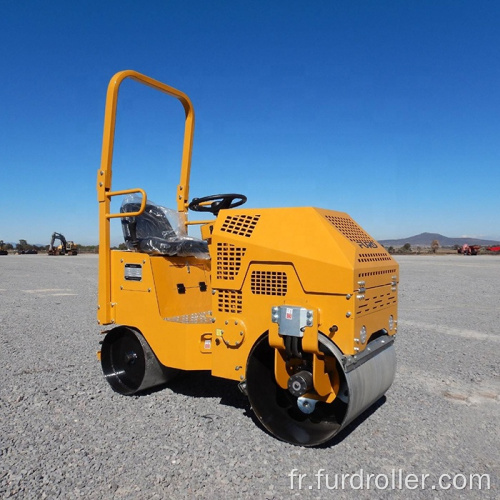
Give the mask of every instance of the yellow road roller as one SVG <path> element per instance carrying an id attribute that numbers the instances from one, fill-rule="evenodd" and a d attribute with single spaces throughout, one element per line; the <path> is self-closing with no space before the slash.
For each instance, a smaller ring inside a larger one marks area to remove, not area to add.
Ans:
<path id="1" fill-rule="evenodd" d="M 98 323 L 106 326 L 98 355 L 106 379 L 114 390 L 127 396 L 167 382 L 180 370 L 201 370 L 238 383 L 263 427 L 278 439 L 300 446 L 314 446 L 327 442 L 384 395 L 393 382 L 396 366 L 394 339 L 397 329 L 397 295 L 399 267 L 389 254 L 346 213 L 311 207 L 289 208 L 241 208 L 247 198 L 241 194 L 221 194 L 189 199 L 189 185 L 194 126 L 194 109 L 187 94 L 130 69 L 113 75 L 107 90 L 101 166 L 98 172 L 99 232 Z M 112 191 L 112 162 L 118 91 L 125 78 L 134 80 L 179 100 L 185 112 L 183 152 L 174 208 L 152 203 L 142 187 Z M 119 218 L 127 250 L 110 250 L 110 220 Z M 188 221 L 188 211 L 207 212 L 206 220 Z M 188 227 L 199 223 L 201 239 L 189 235 Z M 122 207 L 111 214 L 111 198 L 118 197 Z"/>

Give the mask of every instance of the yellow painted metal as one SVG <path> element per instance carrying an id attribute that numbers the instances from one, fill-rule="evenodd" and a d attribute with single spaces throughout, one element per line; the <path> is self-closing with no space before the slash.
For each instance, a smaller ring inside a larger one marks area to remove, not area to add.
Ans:
<path id="1" fill-rule="evenodd" d="M 211 295 L 209 290 L 210 278 L 210 261 L 190 258 L 156 256 L 150 259 L 153 276 L 156 277 L 154 284 L 158 302 L 158 311 L 161 317 L 170 318 L 211 311 Z M 176 285 L 182 285 L 184 291 L 180 294 Z M 205 284 L 206 291 L 201 291 L 200 284 Z"/>
<path id="2" fill-rule="evenodd" d="M 111 293 L 112 317 L 113 323 L 131 326 L 139 330 L 145 337 L 148 343 L 160 362 L 169 367 L 187 370 L 207 370 L 211 368 L 211 359 L 205 355 L 212 349 L 200 350 L 200 341 L 211 338 L 212 328 L 209 313 L 211 299 L 209 287 L 203 293 L 197 285 L 208 276 L 210 268 L 209 263 L 205 261 L 206 267 L 199 259 L 147 255 L 136 252 L 120 251 L 111 251 L 111 262 L 112 288 Z M 126 280 L 126 264 L 140 266 L 142 275 L 140 281 Z M 178 294 L 177 284 L 184 284 L 187 293 Z"/>
<path id="3" fill-rule="evenodd" d="M 98 320 L 100 324 L 108 324 L 112 322 L 112 318 L 110 302 L 111 284 L 110 229 L 110 218 L 124 217 L 119 214 L 110 214 L 110 198 L 115 195 L 136 192 L 141 192 L 143 197 L 140 212 L 144 210 L 146 195 L 144 191 L 139 189 L 111 192 L 112 174 L 112 166 L 118 94 L 121 83 L 128 78 L 153 88 L 178 99 L 181 103 L 185 112 L 185 125 L 180 180 L 177 190 L 177 207 L 178 211 L 186 214 L 189 196 L 189 182 L 195 119 L 193 106 L 189 98 L 185 93 L 135 71 L 127 70 L 115 74 L 108 85 L 105 112 L 101 164 L 98 174 L 97 187 L 99 206 L 99 273 L 98 296 Z"/>
<path id="4" fill-rule="evenodd" d="M 126 215 L 128 217 L 135 217 L 141 215 L 144 211 L 147 201 L 147 196 L 144 190 L 139 188 L 134 189 L 120 190 L 119 191 L 109 192 L 106 193 L 107 198 L 110 199 L 114 196 L 126 195 L 129 194 L 138 193 L 142 195 L 141 204 L 139 210 L 135 212 L 127 212 Z M 114 214 L 106 214 L 107 219 L 116 218 L 120 218 L 124 217 L 124 213 L 118 213 Z"/>
<path id="5" fill-rule="evenodd" d="M 290 376 L 299 365 L 286 354 L 284 339 L 271 317 L 272 308 L 278 306 L 301 307 L 313 312 L 313 322 L 302 333 L 302 349 L 311 358 L 315 398 L 330 403 L 339 391 L 339 378 L 333 358 L 324 355 L 319 348 L 318 335 L 326 335 L 345 356 L 363 352 L 372 336 L 384 331 L 393 336 L 397 329 L 389 330 L 390 316 L 397 325 L 397 307 L 398 265 L 383 248 L 345 213 L 309 207 L 294 208 L 221 210 L 214 221 L 200 221 L 202 238 L 209 243 L 210 260 L 182 257 L 152 256 L 137 252 L 110 251 L 110 220 L 126 215 L 110 213 L 110 197 L 136 192 L 142 194 L 142 204 L 137 212 L 126 216 L 138 216 L 144 209 L 147 197 L 142 189 L 111 191 L 112 152 L 118 87 L 125 78 L 131 78 L 179 99 L 184 106 L 186 119 L 181 176 L 177 194 L 177 211 L 185 217 L 188 204 L 190 166 L 194 121 L 194 112 L 188 97 L 179 91 L 132 71 L 125 71 L 114 76 L 108 88 L 101 168 L 98 173 L 98 188 L 100 234 L 98 319 L 100 323 L 125 325 L 140 331 L 161 363 L 166 366 L 188 370 L 210 370 L 213 375 L 234 380 L 244 380 L 249 355 L 257 340 L 266 334 L 275 352 L 275 377 L 279 386 L 286 388 Z M 127 265 L 140 269 L 140 280 L 127 279 Z"/>
<path id="6" fill-rule="evenodd" d="M 208 224 L 214 222 L 211 220 L 202 220 L 196 221 L 190 221 L 186 222 L 186 225 L 199 225 Z"/>
<path id="7" fill-rule="evenodd" d="M 230 349 L 222 343 L 214 346 L 212 374 L 237 380 L 245 377 L 245 368 L 248 355 L 257 338 L 264 333 L 268 333 L 270 345 L 280 351 L 276 356 L 276 377 L 279 385 L 285 387 L 291 372 L 285 361 L 283 337 L 278 333 L 278 325 L 271 322 L 271 310 L 273 306 L 287 305 L 304 307 L 314 311 L 314 326 L 305 328 L 302 340 L 303 349 L 317 357 L 316 366 L 322 365 L 318 342 L 318 331 L 328 336 L 345 355 L 353 355 L 363 351 L 372 335 L 384 329 L 393 334 L 388 327 L 389 317 L 397 318 L 397 304 L 395 288 L 398 281 L 398 265 L 381 246 L 368 235 L 345 213 L 306 207 L 277 209 L 235 209 L 220 212 L 211 233 L 212 284 L 214 292 L 212 309 L 217 329 L 224 330 L 225 322 L 239 317 L 244 320 L 246 327 L 244 341 L 238 349 Z M 317 368 L 312 375 L 320 391 L 324 392 L 326 380 Z M 360 332 L 364 325 L 368 337 L 361 343 Z M 370 303 L 372 294 L 376 299 Z"/>
<path id="8" fill-rule="evenodd" d="M 114 74 L 108 86 L 106 102 L 102 152 L 100 174 L 103 178 L 102 182 L 104 190 L 109 190 L 111 186 L 113 152 L 118 92 L 123 81 L 128 78 L 153 88 L 178 99 L 181 103 L 185 112 L 185 124 L 183 148 L 180 182 L 178 186 L 177 207 L 179 212 L 187 212 L 189 193 L 189 182 L 195 119 L 193 106 L 188 96 L 184 93 L 147 76 L 132 70 L 127 70 Z"/>

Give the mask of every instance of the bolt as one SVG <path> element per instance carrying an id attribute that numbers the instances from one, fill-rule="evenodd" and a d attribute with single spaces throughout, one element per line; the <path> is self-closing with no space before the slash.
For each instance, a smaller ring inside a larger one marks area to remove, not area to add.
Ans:
<path id="1" fill-rule="evenodd" d="M 351 317 L 352 313 L 351 312 L 347 312 L 346 315 L 347 318 Z"/>

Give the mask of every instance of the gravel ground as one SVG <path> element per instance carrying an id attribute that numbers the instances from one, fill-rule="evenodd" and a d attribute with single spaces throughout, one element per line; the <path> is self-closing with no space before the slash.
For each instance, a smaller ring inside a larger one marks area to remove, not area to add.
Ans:
<path id="1" fill-rule="evenodd" d="M 114 393 L 106 383 L 95 355 L 100 337 L 95 317 L 97 260 L 96 256 L 50 257 L 43 255 L 0 256 L 0 498 L 126 499 L 245 498 L 267 499 L 296 498 L 498 498 L 500 470 L 499 396 L 500 310 L 498 299 L 500 283 L 500 258 L 488 256 L 400 256 L 401 271 L 399 332 L 396 344 L 398 367 L 395 383 L 380 402 L 360 417 L 329 445 L 314 449 L 301 448 L 277 441 L 257 426 L 247 403 L 233 382 L 213 378 L 203 372 L 185 373 L 169 386 L 142 396 L 125 397 Z M 470 474 L 489 474 L 491 488 L 487 490 L 469 489 Z M 447 492 L 439 487 L 438 478 L 444 474 L 442 486 L 452 485 Z"/>

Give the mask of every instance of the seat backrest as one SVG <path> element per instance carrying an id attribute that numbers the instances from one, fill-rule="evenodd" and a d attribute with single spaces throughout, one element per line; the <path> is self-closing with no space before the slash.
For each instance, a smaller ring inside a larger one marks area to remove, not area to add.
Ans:
<path id="1" fill-rule="evenodd" d="M 207 242 L 188 236 L 183 230 L 176 219 L 177 213 L 170 209 L 151 203 L 146 203 L 145 210 L 139 217 L 122 217 L 121 220 L 124 237 L 128 249 L 155 255 L 184 256 L 192 256 L 202 259 L 209 259 Z M 132 197 L 125 199 L 120 209 L 121 213 L 139 212 L 141 203 Z"/>
<path id="2" fill-rule="evenodd" d="M 150 204 L 146 204 L 145 210 L 140 216 L 134 217 L 123 217 L 121 220 L 125 242 L 137 246 L 138 242 L 147 238 L 161 238 L 167 240 L 177 236 L 168 219 L 163 211 L 158 206 Z M 121 208 L 121 213 L 136 212 L 140 209 L 140 203 L 130 202 L 132 203 L 125 203 Z"/>

